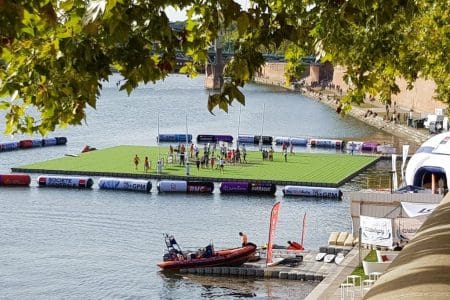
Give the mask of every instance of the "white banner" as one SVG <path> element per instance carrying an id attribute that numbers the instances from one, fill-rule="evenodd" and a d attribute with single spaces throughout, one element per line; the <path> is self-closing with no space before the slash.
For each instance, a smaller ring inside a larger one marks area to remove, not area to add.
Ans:
<path id="1" fill-rule="evenodd" d="M 402 158 L 402 164 L 401 169 L 402 181 L 404 181 L 405 171 L 406 160 L 408 155 L 409 149 L 409 145 L 403 145 Z"/>
<path id="2" fill-rule="evenodd" d="M 395 192 L 398 188 L 397 170 L 396 166 L 396 162 L 397 156 L 396 154 L 392 154 L 392 181 L 393 185 L 392 187 Z"/>
<path id="3" fill-rule="evenodd" d="M 421 226 L 423 224 L 424 220 L 423 218 L 418 219 L 416 218 L 396 218 L 394 222 L 394 226 L 395 240 L 398 241 L 402 242 L 409 241 L 413 238 L 417 231 Z"/>
<path id="4" fill-rule="evenodd" d="M 402 207 L 408 217 L 415 217 L 429 214 L 436 208 L 438 204 L 426 203 L 421 203 L 405 202 L 401 202 Z"/>
<path id="5" fill-rule="evenodd" d="M 360 216 L 360 226 L 362 231 L 361 242 L 367 244 L 383 246 L 387 247 L 391 247 L 393 244 L 392 220 L 387 218 L 379 218 L 364 216 Z"/>

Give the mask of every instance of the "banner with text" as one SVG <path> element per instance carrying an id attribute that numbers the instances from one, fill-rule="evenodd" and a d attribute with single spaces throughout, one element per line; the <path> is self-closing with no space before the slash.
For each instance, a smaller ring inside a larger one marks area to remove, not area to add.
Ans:
<path id="1" fill-rule="evenodd" d="M 405 202 L 401 202 L 402 207 L 408 217 L 414 217 L 426 215 L 430 214 L 437 206 L 439 204 L 427 203 L 421 203 Z"/>
<path id="2" fill-rule="evenodd" d="M 360 216 L 360 225 L 362 234 L 361 238 L 361 242 L 366 244 L 384 246 L 389 247 L 393 245 L 392 220 L 387 218 L 378 218 L 366 216 Z"/>
<path id="3" fill-rule="evenodd" d="M 410 241 L 414 236 L 423 223 L 425 218 L 396 218 L 394 222 L 394 224 L 395 240 L 404 242 L 406 241 Z"/>

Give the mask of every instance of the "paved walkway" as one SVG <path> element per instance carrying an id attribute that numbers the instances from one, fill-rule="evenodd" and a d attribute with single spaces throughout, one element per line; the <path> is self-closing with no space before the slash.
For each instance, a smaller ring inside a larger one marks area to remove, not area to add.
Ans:
<path id="1" fill-rule="evenodd" d="M 362 108 L 353 106 L 348 115 L 352 116 L 358 119 L 367 124 L 405 139 L 416 143 L 419 145 L 427 140 L 432 136 L 426 130 L 422 130 L 411 127 L 401 124 L 390 122 L 385 121 L 382 117 L 378 116 L 374 117 L 372 116 L 366 116 L 368 108 Z M 337 101 L 330 96 L 328 100 L 326 95 L 319 96 L 316 92 L 305 92 L 304 95 L 317 100 L 335 109 L 338 107 L 339 102 L 335 102 Z M 375 109 L 371 109 L 372 111 Z"/>
<path id="2" fill-rule="evenodd" d="M 330 272 L 328 276 L 309 294 L 306 300 L 311 300 L 324 299 L 328 300 L 341 299 L 341 291 L 340 286 L 359 264 L 359 252 L 358 247 L 354 247 L 351 252 L 348 253 L 342 265 L 335 269 L 335 270 L 339 272 Z M 369 250 L 361 249 L 361 260 L 369 253 Z M 361 299 L 361 293 L 355 293 L 355 299 Z"/>

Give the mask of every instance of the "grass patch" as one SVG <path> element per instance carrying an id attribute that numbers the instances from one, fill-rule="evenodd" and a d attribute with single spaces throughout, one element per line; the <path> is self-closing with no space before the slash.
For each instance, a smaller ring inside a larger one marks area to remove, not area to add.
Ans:
<path id="1" fill-rule="evenodd" d="M 346 154 L 327 154 L 297 153 L 289 156 L 286 163 L 281 152 L 275 153 L 273 161 L 263 161 L 260 151 L 252 151 L 247 154 L 247 164 L 226 164 L 222 175 L 218 169 L 205 168 L 197 170 L 195 160 L 191 158 L 191 176 L 200 177 L 219 178 L 246 179 L 319 183 L 335 185 L 347 177 L 354 174 L 378 158 L 371 156 L 353 156 Z M 92 172 L 135 174 L 144 174 L 144 157 L 148 156 L 152 164 L 149 174 L 156 175 L 156 162 L 158 158 L 158 147 L 140 146 L 119 146 L 80 154 L 78 157 L 65 157 L 23 166 L 19 168 L 53 171 L 51 170 L 65 171 Z M 163 170 L 163 175 L 185 176 L 185 168 L 177 163 L 169 164 L 165 163 Z M 137 171 L 132 161 L 136 153 L 141 161 Z M 167 147 L 160 147 L 160 153 L 166 153 Z M 166 157 L 166 154 L 161 156 Z"/>
<path id="2" fill-rule="evenodd" d="M 353 275 L 357 275 L 361 277 L 361 282 L 364 280 L 369 278 L 369 276 L 367 275 L 365 275 L 364 270 L 362 265 L 355 268 L 355 270 L 350 274 Z M 370 252 L 363 260 L 370 262 L 377 262 L 377 255 L 375 250 L 371 250 Z M 359 286 L 360 282 L 356 282 L 358 283 L 355 285 Z"/>

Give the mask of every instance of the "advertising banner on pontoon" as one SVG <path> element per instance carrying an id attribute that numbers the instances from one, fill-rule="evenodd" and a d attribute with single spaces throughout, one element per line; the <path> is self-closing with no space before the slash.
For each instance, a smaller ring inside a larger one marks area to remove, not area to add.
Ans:
<path id="1" fill-rule="evenodd" d="M 424 218 L 396 218 L 394 221 L 394 239 L 397 241 L 408 241 L 412 239 L 416 233 L 419 228 L 420 228 L 424 221 Z"/>
<path id="2" fill-rule="evenodd" d="M 426 215 L 430 214 L 437 206 L 437 204 L 427 203 L 421 203 L 405 202 L 401 202 L 402 207 L 405 212 L 407 216 L 412 218 L 414 217 Z"/>
<path id="3" fill-rule="evenodd" d="M 362 231 L 361 242 L 367 244 L 383 246 L 389 247 L 393 245 L 392 220 L 387 218 L 379 218 L 364 216 L 360 216 L 360 226 Z"/>

